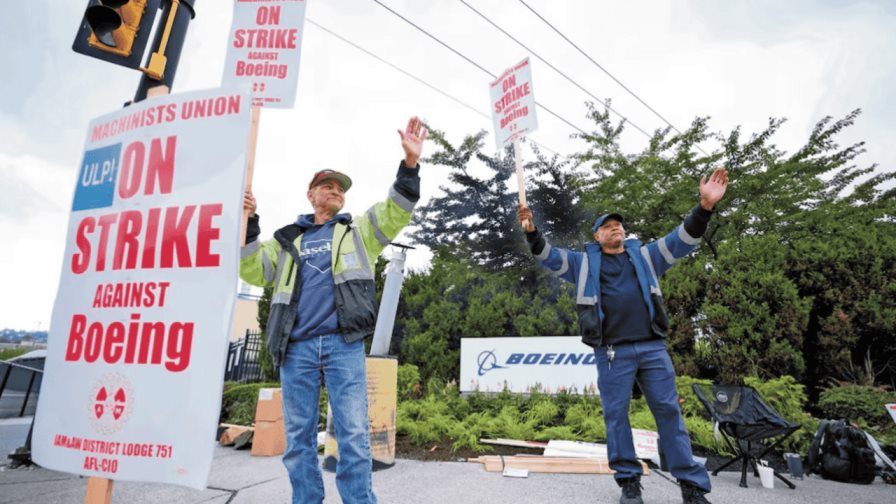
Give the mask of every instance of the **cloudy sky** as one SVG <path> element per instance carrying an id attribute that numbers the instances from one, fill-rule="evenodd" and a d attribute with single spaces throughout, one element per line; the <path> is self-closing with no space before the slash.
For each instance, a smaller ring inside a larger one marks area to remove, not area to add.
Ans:
<path id="1" fill-rule="evenodd" d="M 762 130 L 771 116 L 789 118 L 776 140 L 781 149 L 792 150 L 802 144 L 815 122 L 826 115 L 841 117 L 856 107 L 865 109 L 857 124 L 841 137 L 841 142 L 867 141 L 867 152 L 860 161 L 893 170 L 896 160 L 891 142 L 896 129 L 896 57 L 896 3 L 890 1 L 660 0 L 634 2 L 525 0 L 534 9 L 680 130 L 696 116 L 711 116 L 710 129 L 725 132 L 740 124 L 746 133 Z M 462 105 L 311 24 L 306 24 L 296 104 L 292 110 L 265 110 L 262 115 L 254 185 L 265 234 L 309 209 L 303 193 L 312 172 L 325 167 L 347 171 L 356 181 L 347 198 L 347 210 L 359 213 L 384 194 L 401 155 L 397 130 L 415 113 L 446 133 L 452 142 L 483 128 L 491 132 L 491 121 L 467 107 L 489 114 L 488 75 L 431 39 L 373 0 L 308 0 L 307 18 L 412 74 L 466 104 Z M 71 52 L 71 44 L 87 1 L 30 0 L 6 3 L 0 26 L 5 42 L 0 61 L 5 74 L 0 101 L 0 225 L 4 242 L 0 254 L 0 327 L 47 329 L 58 283 L 72 195 L 89 120 L 118 108 L 133 96 L 139 77 L 136 72 Z M 381 0 L 385 4 L 495 74 L 530 55 L 537 100 L 579 128 L 588 130 L 584 102 L 591 98 L 457 0 Z M 465 0 L 596 97 L 613 99 L 613 107 L 647 132 L 666 125 L 572 47 L 517 0 Z M 213 88 L 220 84 L 233 5 L 226 0 L 196 0 L 197 16 L 190 27 L 173 91 Z M 539 128 L 532 139 L 565 155 L 583 147 L 568 136 L 576 130 L 539 109 Z M 437 193 L 447 178 L 438 167 L 422 166 L 423 200 Z M 631 127 L 624 134 L 623 147 L 635 152 L 646 144 L 646 137 Z M 412 252 L 411 264 L 422 268 L 429 257 L 425 252 Z M 491 136 L 485 148 L 495 149 Z"/>

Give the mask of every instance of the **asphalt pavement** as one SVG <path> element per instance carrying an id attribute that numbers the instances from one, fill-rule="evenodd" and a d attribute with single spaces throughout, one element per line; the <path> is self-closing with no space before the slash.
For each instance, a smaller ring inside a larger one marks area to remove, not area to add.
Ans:
<path id="1" fill-rule="evenodd" d="M 526 478 L 512 478 L 485 471 L 480 464 L 463 462 L 426 462 L 399 459 L 394 466 L 374 473 L 374 488 L 380 503 L 437 504 L 561 503 L 566 504 L 618 503 L 619 491 L 610 475 L 531 474 Z M 279 457 L 253 457 L 247 452 L 217 446 L 206 490 L 201 491 L 169 485 L 118 481 L 114 485 L 113 502 L 124 504 L 162 503 L 207 504 L 286 504 L 291 502 L 289 480 Z M 773 489 L 762 488 L 758 478 L 748 475 L 749 488 L 738 487 L 740 473 L 726 472 L 711 478 L 714 488 L 708 499 L 715 504 L 745 504 L 749 503 L 796 504 L 836 503 L 841 504 L 896 503 L 896 486 L 884 484 L 878 478 L 872 485 L 853 485 L 828 481 L 815 477 L 794 481 L 798 488 L 791 490 L 777 482 Z M 0 504 L 79 504 L 83 502 L 86 478 L 36 467 L 9 469 L 5 455 L 0 466 Z M 654 471 L 642 480 L 645 504 L 681 503 L 679 488 L 667 473 Z M 0 448 L 17 443 L 13 438 L 27 434 L 27 422 L 4 420 L 0 422 Z M 326 504 L 340 503 L 334 474 L 324 471 Z"/>

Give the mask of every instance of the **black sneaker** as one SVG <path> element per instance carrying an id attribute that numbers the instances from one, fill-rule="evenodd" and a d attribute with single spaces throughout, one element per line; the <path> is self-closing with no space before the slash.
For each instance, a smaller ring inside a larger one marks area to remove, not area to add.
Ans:
<path id="1" fill-rule="evenodd" d="M 706 491 L 688 482 L 682 481 L 680 483 L 683 504 L 712 504 L 704 497 Z"/>
<path id="2" fill-rule="evenodd" d="M 641 493 L 640 477 L 634 477 L 618 479 L 615 482 L 621 487 L 622 493 L 619 502 L 621 504 L 643 504 Z"/>

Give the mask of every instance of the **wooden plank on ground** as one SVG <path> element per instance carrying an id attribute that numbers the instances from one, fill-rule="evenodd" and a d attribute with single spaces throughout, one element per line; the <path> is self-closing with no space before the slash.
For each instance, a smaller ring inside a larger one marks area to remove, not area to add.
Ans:
<path id="1" fill-rule="evenodd" d="M 487 472 L 499 472 L 508 467 L 515 469 L 525 469 L 530 472 L 549 473 L 594 474 L 612 474 L 608 460 L 604 458 L 569 458 L 564 457 L 484 455 L 467 461 L 481 463 Z M 644 475 L 649 475 L 650 471 L 646 464 L 642 463 Z"/>
<path id="2" fill-rule="evenodd" d="M 542 449 L 546 447 L 548 443 L 544 442 L 530 441 L 510 439 L 501 438 L 495 439 L 480 438 L 479 442 L 485 444 L 499 445 L 504 446 L 528 448 Z"/>

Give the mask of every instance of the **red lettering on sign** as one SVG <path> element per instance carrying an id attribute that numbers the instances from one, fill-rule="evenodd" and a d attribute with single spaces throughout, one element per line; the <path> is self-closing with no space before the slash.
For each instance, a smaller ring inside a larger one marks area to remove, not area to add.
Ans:
<path id="1" fill-rule="evenodd" d="M 95 230 L 95 219 L 92 217 L 85 217 L 79 224 L 75 236 L 75 242 L 79 252 L 73 253 L 71 264 L 71 269 L 73 273 L 78 274 L 84 273 L 87 269 L 89 265 L 91 254 L 90 242 L 85 235 L 91 233 Z"/>
<path id="2" fill-rule="evenodd" d="M 156 267 L 156 253 L 160 254 L 158 268 L 216 267 L 220 265 L 220 255 L 211 252 L 213 243 L 221 238 L 220 228 L 215 223 L 215 217 L 222 215 L 224 206 L 220 203 L 199 205 L 194 234 L 189 231 L 197 211 L 197 205 L 166 207 L 160 235 L 159 231 L 162 208 L 147 209 L 145 219 L 143 211 L 131 210 L 99 216 L 86 216 L 80 222 L 75 233 L 76 250 L 72 255 L 70 263 L 71 271 L 76 274 L 84 274 L 93 262 L 95 272 L 107 270 L 107 254 L 111 237 L 114 244 L 111 270 L 151 269 Z M 99 226 L 99 238 L 95 236 Z"/>
<path id="3" fill-rule="evenodd" d="M 132 313 L 127 328 L 122 322 L 114 321 L 105 326 L 102 322 L 94 321 L 88 325 L 87 317 L 83 314 L 73 314 L 64 360 L 73 362 L 82 361 L 91 363 L 101 359 L 108 364 L 163 365 L 169 372 L 181 372 L 189 366 L 191 354 L 194 322 L 140 322 L 140 313 Z"/>
<path id="4" fill-rule="evenodd" d="M 243 48 L 276 49 L 296 49 L 298 32 L 297 28 L 288 29 L 276 28 L 268 29 L 237 29 L 234 33 L 233 47 L 238 49 Z"/>
<path id="5" fill-rule="evenodd" d="M 144 308 L 155 307 L 163 307 L 167 290 L 171 282 L 151 282 L 132 282 L 99 284 L 96 289 L 92 308 L 129 308 L 140 307 Z"/>
<path id="6" fill-rule="evenodd" d="M 196 267 L 216 267 L 220 265 L 220 255 L 211 253 L 211 243 L 218 240 L 220 236 L 220 229 L 213 226 L 212 221 L 214 217 L 222 215 L 223 211 L 223 204 L 215 204 L 213 205 L 203 205 L 200 209 L 200 213 L 198 223 L 199 232 L 197 233 L 196 254 Z"/>
<path id="7" fill-rule="evenodd" d="M 172 192 L 175 160 L 176 142 L 176 136 L 169 136 L 166 140 L 165 150 L 162 146 L 162 141 L 159 137 L 151 141 L 145 185 L 143 195 L 155 194 L 157 182 L 161 194 L 168 194 Z M 138 193 L 143 177 L 143 169 L 146 159 L 146 147 L 143 142 L 134 141 L 125 148 L 118 184 L 118 194 L 123 199 L 131 198 Z"/>
<path id="8" fill-rule="evenodd" d="M 515 102 L 530 94 L 530 83 L 526 81 L 523 85 L 514 87 L 504 94 L 495 104 L 495 113 L 501 113 L 506 108 Z"/>

